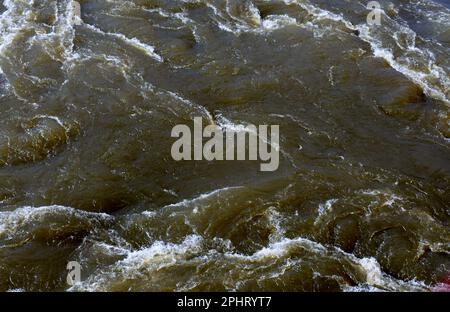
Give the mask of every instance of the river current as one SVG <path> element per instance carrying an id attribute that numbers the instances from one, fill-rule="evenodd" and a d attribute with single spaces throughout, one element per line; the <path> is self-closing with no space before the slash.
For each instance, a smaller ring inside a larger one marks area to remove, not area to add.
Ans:
<path id="1" fill-rule="evenodd" d="M 427 291 L 443 289 L 450 281 L 450 1 L 412 0 L 380 1 L 380 25 L 367 24 L 367 0 L 79 0 L 82 16 L 78 17 L 72 0 L 0 0 L 0 291 Z M 257 161 L 176 161 L 171 157 L 172 127 L 181 124 L 191 125 L 194 117 L 202 117 L 205 123 L 240 132 L 244 125 L 280 125 L 280 163 L 277 171 L 261 172 Z M 67 285 L 67 262 L 76 261 L 81 265 L 81 280 L 73 285 Z"/>

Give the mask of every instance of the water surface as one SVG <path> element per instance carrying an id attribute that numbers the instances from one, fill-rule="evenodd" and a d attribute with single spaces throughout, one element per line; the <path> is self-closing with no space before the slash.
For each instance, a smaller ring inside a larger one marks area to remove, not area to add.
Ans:
<path id="1" fill-rule="evenodd" d="M 73 24 L 72 0 L 3 0 L 0 11 L 0 290 L 38 291 L 200 291 L 204 290 L 271 291 L 428 291 L 447 278 L 450 270 L 450 109 L 449 77 L 450 14 L 447 1 L 409 0 L 379 1 L 384 10 L 380 27 L 367 25 L 367 1 L 283 0 L 110 0 L 81 0 L 82 24 Z M 170 156 L 172 126 L 191 123 L 196 115 L 227 130 L 246 124 L 280 125 L 281 166 L 276 172 L 260 173 L 259 162 L 174 162 Z M 68 261 L 78 261 L 82 266 L 82 282 L 70 288 L 66 282 Z"/>

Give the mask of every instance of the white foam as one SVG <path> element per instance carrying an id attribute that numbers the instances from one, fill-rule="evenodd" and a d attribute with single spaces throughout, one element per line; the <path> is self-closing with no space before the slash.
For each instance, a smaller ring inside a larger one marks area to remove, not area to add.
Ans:
<path id="1" fill-rule="evenodd" d="M 262 18 L 258 8 L 251 2 L 247 2 L 246 12 L 248 15 L 244 17 L 234 15 L 230 6 L 230 2 L 228 0 L 224 12 L 209 2 L 206 3 L 208 7 L 213 10 L 214 15 L 214 19 L 220 29 L 238 36 L 244 33 L 265 34 L 289 26 L 301 26 L 296 19 L 287 15 L 269 15 L 264 18 Z"/>
<path id="2" fill-rule="evenodd" d="M 385 59 L 389 64 L 393 68 L 407 77 L 413 82 L 421 87 L 428 96 L 438 99 L 450 106 L 450 101 L 446 94 L 450 88 L 450 80 L 445 70 L 436 64 L 433 53 L 425 48 L 417 49 L 413 39 L 407 46 L 403 46 L 397 39 L 396 42 L 405 51 L 403 60 L 401 56 L 396 58 L 391 49 L 385 47 L 383 40 L 376 34 L 377 28 L 372 27 L 364 23 L 355 26 L 342 16 L 317 7 L 307 2 L 296 0 L 282 0 L 288 4 L 295 3 L 304 9 L 317 20 L 328 20 L 342 23 L 347 28 L 353 30 L 358 30 L 360 34 L 359 37 L 364 41 L 370 44 L 374 56 Z M 382 26 L 384 31 L 390 31 L 393 38 L 400 33 L 404 33 L 413 38 L 417 37 L 416 33 L 410 29 L 397 23 L 382 11 L 384 22 Z M 414 52 L 419 54 L 426 62 L 422 64 L 427 67 L 427 71 L 419 71 L 408 66 L 408 62 L 413 64 L 418 59 L 409 60 L 406 56 L 409 52 Z M 437 86 L 429 81 L 438 81 L 442 86 Z M 313 25 L 313 29 L 318 27 Z"/>
<path id="3" fill-rule="evenodd" d="M 85 219 L 85 218 L 90 219 L 113 220 L 113 217 L 104 213 L 96 213 L 83 211 L 69 207 L 55 205 L 51 206 L 35 207 L 30 206 L 22 207 L 12 211 L 4 211 L 0 212 L 0 236 L 13 237 L 17 234 L 16 232 L 22 227 L 32 223 L 41 223 L 45 218 L 57 215 L 70 216 Z"/>
<path id="4" fill-rule="evenodd" d="M 155 271 L 175 265 L 180 261 L 186 260 L 200 253 L 202 250 L 203 237 L 196 235 L 188 235 L 180 244 L 168 243 L 161 241 L 154 242 L 150 247 L 139 250 L 128 252 L 126 258 L 115 263 L 112 268 L 115 272 L 114 277 L 119 273 L 122 278 L 137 276 L 141 274 L 142 268 L 146 271 Z M 67 290 L 74 291 L 80 290 L 89 291 L 97 291 L 103 289 L 108 283 L 110 276 L 109 272 L 98 272 L 86 280 L 75 285 Z"/>
<path id="5" fill-rule="evenodd" d="M 326 213 L 330 212 L 333 206 L 338 200 L 339 199 L 332 199 L 328 200 L 324 203 L 319 204 L 318 215 L 314 223 L 316 225 L 320 222 L 325 215 Z"/>
<path id="6" fill-rule="evenodd" d="M 374 56 L 382 58 L 386 60 L 392 68 L 403 74 L 412 81 L 423 89 L 425 93 L 431 97 L 438 99 L 449 105 L 450 101 L 446 96 L 445 91 L 450 89 L 450 80 L 444 69 L 437 65 L 436 65 L 432 56 L 433 54 L 429 51 L 422 52 L 414 46 L 409 46 L 405 47 L 398 44 L 407 51 L 414 51 L 421 54 L 425 58 L 429 59 L 427 64 L 428 70 L 425 72 L 409 68 L 407 63 L 408 59 L 400 60 L 394 56 L 392 50 L 383 46 L 382 40 L 378 39 L 372 34 L 369 26 L 363 24 L 358 26 L 358 30 L 360 31 L 360 38 L 369 43 L 372 49 Z M 439 81 L 442 85 L 442 90 L 438 87 L 430 84 L 429 80 L 434 80 Z M 427 53 L 431 58 L 426 56 Z"/>
<path id="7" fill-rule="evenodd" d="M 167 18 L 174 18 L 178 20 L 189 28 L 192 32 L 195 39 L 197 43 L 201 42 L 201 38 L 198 34 L 196 22 L 188 17 L 186 12 L 182 12 L 172 13 L 165 10 L 161 8 L 154 8 L 150 9 L 146 8 L 140 8 L 145 11 L 154 13 L 155 12 L 159 14 L 161 16 Z"/>
<path id="8" fill-rule="evenodd" d="M 269 237 L 270 242 L 275 242 L 279 241 L 283 239 L 286 232 L 283 227 L 282 224 L 283 219 L 281 214 L 277 211 L 275 207 L 271 207 L 265 212 L 267 213 L 269 222 L 273 228 L 273 230 L 270 236 Z"/>
<path id="9" fill-rule="evenodd" d="M 299 25 L 296 19 L 287 15 L 270 15 L 268 16 L 262 20 L 262 26 L 260 27 L 266 31 L 272 31 L 283 28 L 287 26 L 299 26 Z"/>
<path id="10" fill-rule="evenodd" d="M 177 258 L 183 257 L 183 258 L 190 254 L 200 253 L 202 250 L 202 246 L 203 238 L 198 235 L 190 235 L 185 238 L 181 244 L 167 243 L 160 241 L 156 241 L 148 248 L 129 253 L 126 258 L 118 263 L 118 266 L 129 267 L 148 265 L 153 266 L 157 265 L 160 269 L 162 264 L 164 266 L 169 266 L 176 263 Z"/>
<path id="11" fill-rule="evenodd" d="M 286 256 L 292 248 L 297 247 L 305 247 L 309 250 L 313 250 L 321 252 L 325 252 L 326 248 L 322 245 L 313 241 L 306 239 L 301 237 L 293 239 L 284 238 L 276 242 L 271 243 L 267 246 L 257 251 L 251 255 L 245 255 L 237 253 L 230 252 L 225 254 L 226 257 L 232 258 L 236 258 L 244 260 L 257 261 L 261 261 L 268 258 L 278 258 Z"/>
<path id="12" fill-rule="evenodd" d="M 10 289 L 6 291 L 8 292 L 26 292 L 26 290 L 21 288 L 17 288 L 15 289 Z"/>
<path id="13" fill-rule="evenodd" d="M 4 51 L 11 45 L 19 32 L 28 24 L 31 19 L 32 15 L 32 8 L 33 0 L 24 1 L 4 0 L 3 3 L 6 9 L 0 16 L 0 55 L 3 55 Z M 7 88 L 11 87 L 8 80 L 7 76 L 3 75 L 3 71 L 0 66 L 0 72 L 5 78 L 8 81 L 6 86 Z"/>
<path id="14" fill-rule="evenodd" d="M 249 125 L 243 124 L 237 124 L 231 121 L 222 115 L 220 114 L 216 116 L 217 123 L 220 128 L 224 131 L 239 133 L 245 132 L 253 135 L 261 139 L 261 141 L 270 146 L 277 151 L 281 151 L 284 156 L 285 153 L 280 149 L 280 145 L 275 143 L 276 142 L 270 142 L 266 139 L 261 138 L 258 133 L 254 128 Z"/>
<path id="15" fill-rule="evenodd" d="M 102 30 L 93 25 L 85 23 L 84 25 L 90 29 L 94 31 L 103 35 L 110 36 L 117 38 L 128 44 L 137 48 L 144 52 L 147 55 L 159 62 L 163 62 L 164 61 L 163 57 L 156 53 L 154 47 L 148 44 L 144 43 L 140 41 L 136 38 L 129 38 L 124 35 L 120 33 L 105 32 Z"/>
<path id="16" fill-rule="evenodd" d="M 236 187 L 228 187 L 217 189 L 207 193 L 202 194 L 192 199 L 186 199 L 180 202 L 173 204 L 168 205 L 163 208 L 166 208 L 185 207 L 191 205 L 191 204 L 195 204 L 202 201 L 210 198 L 222 193 L 231 191 L 243 188 L 239 186 L 234 186 Z"/>
<path id="17" fill-rule="evenodd" d="M 317 242 L 301 237 L 291 239 L 284 237 L 278 241 L 274 242 L 250 255 L 246 255 L 234 252 L 231 245 L 224 242 L 223 246 L 229 250 L 223 253 L 213 250 L 208 250 L 203 237 L 198 235 L 187 235 L 180 244 L 157 241 L 147 248 L 129 252 L 125 259 L 117 262 L 106 270 L 97 272 L 81 283 L 68 290 L 86 290 L 90 291 L 107 290 L 109 285 L 118 279 L 139 278 L 148 278 L 152 276 L 151 272 L 157 272 L 165 268 L 180 265 L 184 263 L 204 263 L 211 260 L 229 263 L 253 264 L 262 263 L 266 266 L 280 259 L 285 259 L 285 264 L 281 266 L 280 272 L 272 272 L 259 278 L 274 278 L 283 274 L 284 270 L 288 267 L 297 263 L 295 259 L 290 259 L 291 251 L 300 248 L 317 256 L 330 258 L 340 262 L 347 261 L 359 272 L 364 279 L 357 287 L 353 287 L 342 285 L 346 291 L 371 291 L 390 290 L 423 291 L 428 289 L 423 283 L 416 281 L 401 281 L 389 276 L 382 271 L 378 262 L 373 258 L 358 258 L 352 254 L 347 253 L 333 246 L 325 246 Z M 231 289 L 235 288 L 239 281 L 229 282 L 224 282 L 226 287 Z M 176 287 L 186 288 L 188 286 L 179 284 Z M 223 241 L 217 237 L 217 241 Z"/>
<path id="18" fill-rule="evenodd" d="M 178 94 L 174 92 L 170 91 L 164 91 L 172 97 L 181 102 L 185 104 L 189 107 L 194 108 L 198 108 L 209 120 L 210 124 L 214 124 L 214 121 L 212 115 L 204 106 L 196 104 L 182 97 Z"/>
<path id="19" fill-rule="evenodd" d="M 0 55 L 2 55 L 6 49 L 10 48 L 16 38 L 24 30 L 28 28 L 33 29 L 37 33 L 27 41 L 30 45 L 36 43 L 43 46 L 47 54 L 53 59 L 65 64 L 65 60 L 73 53 L 73 41 L 75 34 L 73 26 L 74 14 L 72 0 L 66 0 L 58 4 L 56 1 L 53 2 L 55 15 L 55 20 L 50 29 L 40 27 L 36 23 L 34 16 L 34 0 L 27 0 L 16 1 L 6 0 L 3 4 L 7 9 L 0 17 Z M 21 73 L 36 83 L 54 81 L 48 78 L 42 79 Z M 4 75 L 8 82 L 6 87 L 14 92 L 17 98 L 24 102 L 28 101 L 21 97 L 11 85 L 8 80 L 8 76 Z M 0 74 L 4 73 L 0 67 Z"/>
<path id="20" fill-rule="evenodd" d="M 28 23 L 31 18 L 32 14 L 32 8 L 33 0 L 24 1 L 4 0 L 3 4 L 7 9 L 0 16 L 0 54 L 3 53 L 4 49 L 10 45 L 17 34 Z"/>
<path id="21" fill-rule="evenodd" d="M 96 241 L 94 244 L 95 247 L 99 249 L 104 253 L 106 254 L 115 256 L 120 255 L 124 255 L 124 256 L 130 253 L 131 252 L 130 249 L 101 242 Z"/>

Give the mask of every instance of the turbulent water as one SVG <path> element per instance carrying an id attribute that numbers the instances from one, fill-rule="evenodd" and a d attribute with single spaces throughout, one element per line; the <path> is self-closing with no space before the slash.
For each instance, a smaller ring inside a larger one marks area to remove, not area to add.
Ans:
<path id="1" fill-rule="evenodd" d="M 447 280 L 450 272 L 450 1 L 412 0 L 381 1 L 381 26 L 367 24 L 367 0 L 81 0 L 81 19 L 77 18 L 71 0 L 3 0 L 0 9 L 0 291 L 8 291 L 392 291 L 431 291 Z M 259 172 L 259 161 L 174 161 L 171 156 L 171 129 L 178 124 L 190 125 L 196 115 L 223 128 L 239 130 L 241 125 L 280 125 L 280 168 L 274 172 Z M 67 262 L 76 261 L 81 264 L 81 281 L 70 287 L 67 283 Z"/>

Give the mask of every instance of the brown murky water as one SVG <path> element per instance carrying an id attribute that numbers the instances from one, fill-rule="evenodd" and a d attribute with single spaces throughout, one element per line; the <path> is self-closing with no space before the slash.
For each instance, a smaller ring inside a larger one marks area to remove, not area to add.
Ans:
<path id="1" fill-rule="evenodd" d="M 82 24 L 73 23 L 72 0 L 3 0 L 0 11 L 0 290 L 37 291 L 71 290 L 76 291 L 270 290 L 279 291 L 428 291 L 447 278 L 450 270 L 450 96 L 449 92 L 450 12 L 447 1 L 411 0 L 379 1 L 384 9 L 380 26 L 366 24 L 367 1 L 259 0 L 81 0 Z M 259 161 L 175 162 L 170 156 L 172 126 L 191 123 L 197 115 L 226 129 L 248 124 L 280 125 L 280 168 L 274 172 L 259 172 Z M 82 266 L 81 282 L 72 287 L 66 284 L 67 262 L 78 261 Z"/>

